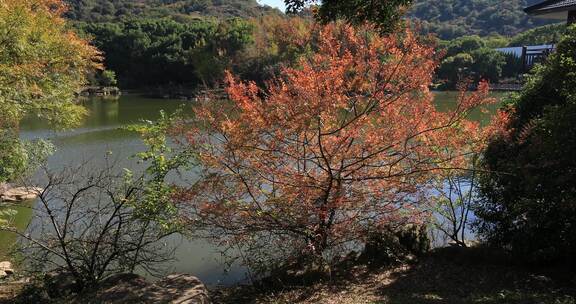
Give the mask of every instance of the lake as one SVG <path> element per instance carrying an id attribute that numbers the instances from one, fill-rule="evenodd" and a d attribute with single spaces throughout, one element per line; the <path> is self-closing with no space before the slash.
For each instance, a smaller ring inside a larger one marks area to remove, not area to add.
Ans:
<path id="1" fill-rule="evenodd" d="M 48 166 L 55 169 L 76 164 L 86 160 L 103 161 L 105 155 L 111 153 L 118 159 L 122 167 L 137 170 L 133 155 L 145 149 L 137 134 L 122 129 L 123 126 L 144 120 L 153 120 L 158 118 L 161 109 L 169 113 L 173 112 L 188 102 L 179 100 L 150 99 L 132 95 L 127 95 L 115 100 L 111 99 L 92 98 L 83 102 L 90 113 L 84 120 L 80 127 L 66 132 L 58 132 L 50 131 L 45 123 L 33 118 L 26 119 L 21 126 L 21 137 L 25 139 L 42 138 L 49 138 L 58 149 L 48 160 Z M 196 240 L 190 241 L 180 237 L 174 237 L 168 241 L 178 246 L 175 255 L 176 260 L 167 267 L 167 272 L 180 272 L 189 273 L 197 276 L 208 285 L 221 284 L 225 285 L 235 283 L 245 278 L 244 271 L 241 267 L 233 267 L 227 271 L 223 266 L 217 248 L 203 241 Z M 437 92 L 436 101 L 439 109 L 447 109 L 455 105 L 456 92 Z M 14 223 L 20 228 L 24 230 L 32 215 L 29 203 L 20 208 Z M 489 107 L 487 114 L 477 110 L 472 115 L 472 119 L 486 123 L 498 105 Z M 6 253 L 1 251 L 6 248 L 5 244 L 12 244 L 16 239 L 14 235 L 0 233 L 0 256 Z M 498 93 L 495 97 L 501 97 L 505 93 Z"/>

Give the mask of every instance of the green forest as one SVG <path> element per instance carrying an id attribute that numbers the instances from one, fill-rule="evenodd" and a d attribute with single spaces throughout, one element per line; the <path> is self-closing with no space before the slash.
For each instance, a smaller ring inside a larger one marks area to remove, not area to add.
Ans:
<path id="1" fill-rule="evenodd" d="M 69 19 L 91 22 L 99 22 L 115 20 L 123 18 L 142 17 L 164 17 L 169 16 L 177 20 L 187 20 L 191 18 L 204 16 L 227 17 L 255 17 L 263 14 L 280 13 L 279 11 L 265 6 L 261 6 L 254 0 L 65 0 L 69 5 L 69 11 L 66 15 Z"/>
<path id="2" fill-rule="evenodd" d="M 216 85 L 225 70 L 233 70 L 247 79 L 263 82 L 278 65 L 282 58 L 289 57 L 294 61 L 298 56 L 298 48 L 293 41 L 283 41 L 288 45 L 280 46 L 281 34 L 277 30 L 293 21 L 277 9 L 259 5 L 255 0 L 138 0 L 68 0 L 69 10 L 65 16 L 72 20 L 75 27 L 86 36 L 105 54 L 105 67 L 115 73 L 120 86 L 124 88 L 159 87 L 186 87 L 190 89 Z M 435 34 L 445 55 L 437 75 L 438 88 L 453 88 L 462 77 L 471 76 L 474 80 L 487 79 L 496 83 L 504 79 L 514 79 L 520 72 L 521 63 L 517 58 L 496 52 L 493 48 L 552 43 L 557 42 L 561 36 L 563 25 L 529 17 L 521 10 L 529 3 L 524 0 L 497 2 L 485 0 L 436 0 L 432 1 L 416 1 L 411 7 L 408 17 L 422 32 Z M 92 77 L 94 84 L 110 83 L 109 77 Z M 312 19 L 310 14 L 301 17 L 298 27 L 303 26 Z"/>
<path id="3" fill-rule="evenodd" d="M 526 15 L 522 9 L 535 2 L 527 0 L 509 0 L 505 1 L 487 0 L 416 0 L 409 15 L 421 21 L 424 30 L 436 34 L 442 39 L 452 39 L 456 37 L 467 35 L 474 35 L 487 36 L 496 34 L 509 36 L 518 34 L 535 27 L 552 23 L 552 21 L 532 18 Z"/>
<path id="4" fill-rule="evenodd" d="M 523 12 L 523 8 L 535 1 L 523 0 L 497 1 L 492 0 L 415 0 L 407 17 L 419 20 L 424 31 L 437 34 L 441 39 L 449 39 L 466 35 L 476 35 L 485 36 L 497 34 L 511 36 L 536 27 L 552 23 L 548 20 L 530 18 Z M 164 17 L 169 16 L 176 20 L 186 20 L 191 18 L 204 16 L 227 17 L 256 17 L 266 14 L 279 14 L 279 11 L 265 6 L 261 6 L 254 0 L 84 0 L 66 0 L 70 6 L 70 11 L 66 14 L 70 19 L 91 22 L 98 22 L 115 20 L 128 17 Z"/>
<path id="5" fill-rule="evenodd" d="M 221 21 L 214 19 L 198 19 L 183 23 L 164 18 L 142 18 L 140 19 L 129 19 L 115 23 L 81 23 L 77 25 L 80 30 L 94 37 L 94 44 L 106 54 L 106 64 L 107 68 L 117 72 L 121 85 L 129 87 L 176 84 L 190 84 L 211 83 L 222 76 L 222 71 L 235 61 L 238 53 L 242 52 L 252 40 L 253 25 L 241 19 L 232 19 Z"/>
<path id="6" fill-rule="evenodd" d="M 301 14 L 296 23 L 277 9 L 260 5 L 254 0 L 68 0 L 69 9 L 65 16 L 72 20 L 76 29 L 91 40 L 105 54 L 105 65 L 109 72 L 91 78 L 93 84 L 100 85 L 117 82 L 123 88 L 163 87 L 192 89 L 217 85 L 225 70 L 232 70 L 246 79 L 262 82 L 278 67 L 278 63 L 287 57 L 296 60 L 301 53 L 294 41 L 281 41 L 283 33 L 278 32 L 284 25 L 301 29 L 310 23 L 313 14 Z M 521 10 L 529 3 L 525 0 L 504 1 L 472 0 L 435 0 L 431 1 L 415 1 L 410 7 L 408 18 L 421 32 L 435 34 L 445 56 L 438 71 L 436 80 L 437 88 L 453 89 L 459 80 L 469 76 L 475 80 L 486 79 L 492 82 L 511 81 L 523 72 L 518 58 L 497 52 L 494 48 L 553 43 L 559 41 L 563 26 L 549 21 L 529 17 Z M 333 17 L 320 11 L 321 17 L 329 20 Z M 350 8 L 341 7 L 343 12 Z"/>

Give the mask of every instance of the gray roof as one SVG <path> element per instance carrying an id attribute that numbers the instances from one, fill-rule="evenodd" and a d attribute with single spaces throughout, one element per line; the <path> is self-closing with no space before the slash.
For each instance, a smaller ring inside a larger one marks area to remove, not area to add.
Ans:
<path id="1" fill-rule="evenodd" d="M 576 0 L 547 0 L 540 3 L 527 7 L 524 11 L 529 14 L 537 15 L 542 14 L 562 11 L 566 11 L 576 9 Z"/>

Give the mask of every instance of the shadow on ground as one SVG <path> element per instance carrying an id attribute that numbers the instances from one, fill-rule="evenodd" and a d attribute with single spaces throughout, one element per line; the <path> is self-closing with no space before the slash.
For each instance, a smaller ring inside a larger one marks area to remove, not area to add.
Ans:
<path id="1" fill-rule="evenodd" d="M 337 270 L 330 279 L 312 284 L 287 284 L 280 287 L 257 289 L 249 287 L 240 287 L 214 292 L 216 303 L 306 303 L 354 304 L 367 303 L 398 304 L 462 304 L 466 303 L 499 304 L 576 304 L 576 271 L 559 267 L 550 267 L 530 268 L 512 266 L 511 260 L 504 255 L 485 248 L 442 248 L 432 252 L 416 263 L 374 269 L 365 265 L 354 265 Z"/>
<path id="2" fill-rule="evenodd" d="M 459 303 L 480 303 L 539 304 L 543 303 L 558 304 L 571 304 L 576 303 L 576 272 L 556 267 L 546 267 L 530 268 L 512 266 L 512 261 L 505 256 L 485 248 L 442 248 L 434 252 L 405 273 L 397 272 L 390 275 L 391 284 L 382 286 L 377 290 L 384 303 L 398 304 L 407 303 L 422 304 Z"/>

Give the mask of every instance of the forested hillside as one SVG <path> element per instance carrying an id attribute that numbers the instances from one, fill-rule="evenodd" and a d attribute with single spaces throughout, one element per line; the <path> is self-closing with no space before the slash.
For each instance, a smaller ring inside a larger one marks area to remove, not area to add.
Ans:
<path id="1" fill-rule="evenodd" d="M 191 88 L 218 83 L 227 69 L 253 80 L 264 81 L 282 58 L 295 58 L 299 55 L 285 45 L 296 47 L 293 41 L 280 41 L 282 36 L 291 36 L 290 32 L 308 31 L 306 17 L 292 23 L 278 10 L 259 5 L 256 0 L 67 0 L 69 5 L 68 18 L 75 20 L 74 26 L 104 52 L 106 68 L 116 73 L 120 87 L 128 88 L 184 85 Z M 529 0 L 414 0 L 411 17 L 422 20 L 423 30 L 435 33 L 442 39 L 447 40 L 443 45 L 454 45 L 458 51 L 449 52 L 439 71 L 439 76 L 447 87 L 453 88 L 461 76 L 460 70 L 465 70 L 474 75 L 475 79 L 486 78 L 496 83 L 503 77 L 512 77 L 517 74 L 518 64 L 514 58 L 507 59 L 501 54 L 491 49 L 513 45 L 522 45 L 552 42 L 551 38 L 559 35 L 564 27 L 555 25 L 538 28 L 538 25 L 550 22 L 529 17 L 523 11 Z M 473 42 L 474 47 L 459 49 L 459 45 L 464 42 Z"/>
<path id="2" fill-rule="evenodd" d="M 543 20 L 528 16 L 522 9 L 538 0 L 494 0 L 416 0 L 410 15 L 422 21 L 422 26 L 424 30 L 435 33 L 442 39 L 452 39 L 456 37 L 467 35 L 476 35 L 485 36 L 493 34 L 498 34 L 508 36 L 515 35 L 538 26 L 558 21 Z"/>
<path id="3" fill-rule="evenodd" d="M 190 17 L 201 16 L 232 17 L 253 17 L 276 11 L 269 7 L 260 6 L 256 0 L 66 0 L 70 7 L 67 15 L 70 19 L 79 20 L 90 22 L 96 22 L 109 21 L 124 17 L 160 17 L 171 16 L 176 19 L 181 18 L 185 19 Z"/>
<path id="4" fill-rule="evenodd" d="M 81 31 L 94 37 L 93 42 L 106 56 L 106 67 L 116 72 L 123 87 L 135 87 L 177 84 L 186 84 L 192 87 L 202 83 L 211 83 L 221 78 L 224 70 L 231 67 L 238 54 L 251 44 L 253 27 L 251 23 L 239 18 L 234 18 L 223 21 L 211 19 L 199 19 L 184 23 L 165 18 L 139 18 L 114 23 L 79 23 L 78 26 Z"/>
<path id="5" fill-rule="evenodd" d="M 517 35 L 510 39 L 509 46 L 537 45 L 542 44 L 556 43 L 561 40 L 562 35 L 566 32 L 566 27 L 564 23 L 555 24 L 547 25 L 528 30 Z"/>
<path id="6" fill-rule="evenodd" d="M 422 27 L 425 31 L 435 33 L 442 39 L 451 39 L 466 35 L 476 35 L 485 36 L 493 34 L 512 36 L 541 25 L 549 24 L 554 21 L 538 19 L 527 16 L 522 9 L 538 0 L 416 0 L 409 16 L 422 21 Z M 70 6 L 68 17 L 72 19 L 93 22 L 109 21 L 129 16 L 161 17 L 170 16 L 174 19 L 188 19 L 192 17 L 205 16 L 228 17 L 253 17 L 279 11 L 268 7 L 260 6 L 256 0 L 66 0 Z"/>

